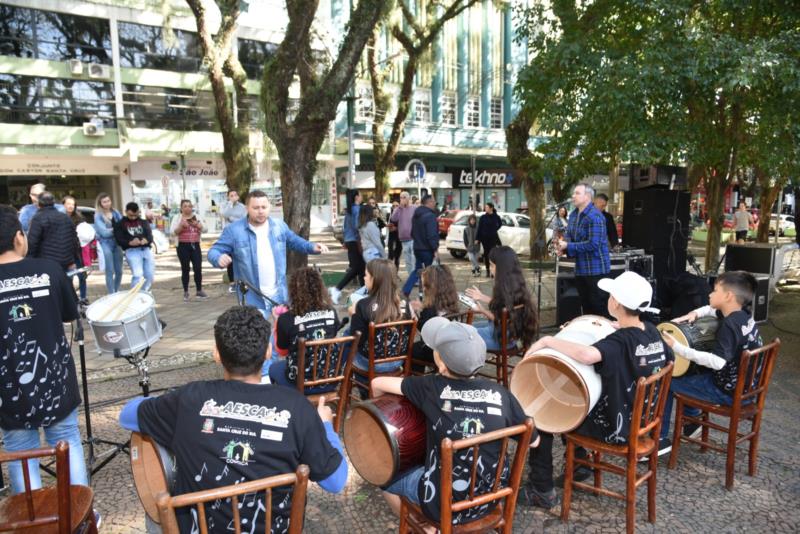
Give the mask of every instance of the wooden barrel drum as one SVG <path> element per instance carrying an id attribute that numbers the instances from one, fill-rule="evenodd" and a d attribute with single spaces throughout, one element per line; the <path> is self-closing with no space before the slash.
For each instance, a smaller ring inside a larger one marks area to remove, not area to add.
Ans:
<path id="1" fill-rule="evenodd" d="M 384 486 L 409 469 L 423 464 L 426 445 L 426 426 L 424 414 L 403 397 L 392 395 L 387 395 L 362 402 L 354 406 L 344 423 L 343 432 L 344 443 L 351 463 L 362 478 L 371 484 Z"/>
<path id="2" fill-rule="evenodd" d="M 662 334 L 666 333 L 672 336 L 681 344 L 696 350 L 709 352 L 713 350 L 716 340 L 716 333 L 719 327 L 719 320 L 715 317 L 703 317 L 692 323 L 685 323 L 663 322 L 656 327 Z M 691 362 L 688 360 L 676 354 L 673 371 L 673 377 L 678 377 L 683 375 L 689 370 Z"/>
<path id="3" fill-rule="evenodd" d="M 138 432 L 131 432 L 130 449 L 131 469 L 137 494 L 148 517 L 156 523 L 160 523 L 156 501 L 156 496 L 163 491 L 172 492 L 176 476 L 174 459 L 172 454 L 149 437 Z"/>

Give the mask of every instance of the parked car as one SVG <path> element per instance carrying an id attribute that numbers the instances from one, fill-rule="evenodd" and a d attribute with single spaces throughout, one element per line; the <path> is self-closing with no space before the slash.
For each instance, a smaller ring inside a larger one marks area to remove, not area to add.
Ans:
<path id="1" fill-rule="evenodd" d="M 518 255 L 530 255 L 529 243 L 530 237 L 530 218 L 526 215 L 507 212 L 498 212 L 503 225 L 498 233 L 502 244 L 510 247 L 516 251 Z M 456 258 L 462 258 L 466 256 L 466 248 L 463 241 L 463 233 L 469 217 L 472 212 L 465 210 L 458 214 L 449 229 L 446 239 L 446 246 L 451 255 Z M 546 244 L 552 239 L 552 229 L 547 228 L 545 234 Z M 478 213 L 478 219 L 483 213 Z"/>
<path id="2" fill-rule="evenodd" d="M 774 234 L 777 227 L 778 229 L 779 236 L 783 236 L 785 232 L 795 226 L 795 220 L 793 215 L 780 214 L 780 222 L 778 222 L 779 218 L 778 214 L 771 214 L 770 219 L 770 225 L 769 230 L 770 234 Z"/>
<path id="3" fill-rule="evenodd" d="M 438 216 L 438 226 L 440 237 L 444 238 L 447 234 L 450 227 L 458 214 L 465 210 L 447 210 L 447 211 Z"/>

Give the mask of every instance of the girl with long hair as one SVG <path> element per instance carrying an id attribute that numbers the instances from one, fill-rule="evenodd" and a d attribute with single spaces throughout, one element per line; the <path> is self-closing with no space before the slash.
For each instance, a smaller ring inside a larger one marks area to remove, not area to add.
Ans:
<path id="1" fill-rule="evenodd" d="M 181 269 L 181 279 L 183 290 L 183 302 L 189 302 L 189 297 L 190 265 L 193 271 L 197 300 L 204 300 L 209 297 L 202 289 L 202 268 L 201 235 L 206 229 L 202 219 L 198 218 L 193 209 L 192 201 L 188 199 L 182 199 L 180 203 L 180 212 L 173 219 L 170 226 L 170 234 L 176 236 L 178 243 L 176 249 Z"/>
<path id="2" fill-rule="evenodd" d="M 361 241 L 358 229 L 358 224 L 361 201 L 361 193 L 356 189 L 351 189 L 347 191 L 346 200 L 345 218 L 343 224 L 344 244 L 347 250 L 349 266 L 343 277 L 335 287 L 329 288 L 329 293 L 334 304 L 338 304 L 341 292 L 353 279 L 358 278 L 359 286 L 364 286 L 365 264 L 361 249 Z"/>
<path id="3" fill-rule="evenodd" d="M 454 279 L 450 270 L 446 265 L 435 264 L 422 270 L 421 279 L 423 294 L 423 301 L 416 300 L 411 302 L 410 306 L 418 318 L 417 328 L 419 332 L 426 322 L 432 318 L 460 312 L 458 293 Z M 429 362 L 433 367 L 433 350 L 420 340 L 413 345 L 413 359 Z"/>
<path id="4" fill-rule="evenodd" d="M 297 342 L 302 337 L 309 341 L 336 337 L 339 326 L 339 319 L 327 292 L 321 275 L 314 267 L 304 267 L 291 272 L 288 282 L 289 309 L 277 318 L 273 343 L 277 354 L 283 358 L 273 363 L 268 370 L 271 383 L 293 387 L 300 373 L 304 373 L 305 380 L 311 380 L 312 376 L 311 362 L 307 359 L 305 369 L 298 369 Z M 317 372 L 318 378 L 324 378 L 325 358 L 320 354 Z M 333 385 L 306 389 L 311 393 L 333 390 L 337 386 Z M 331 358 L 329 367 L 332 371 L 336 366 L 337 353 L 326 356 Z"/>
<path id="5" fill-rule="evenodd" d="M 122 219 L 122 215 L 117 211 L 113 209 L 111 196 L 107 193 L 100 193 L 96 199 L 96 208 L 94 226 L 100 249 L 97 253 L 103 252 L 107 293 L 113 293 L 119 291 L 122 280 L 123 268 L 122 251 L 115 238 L 113 227 L 116 222 Z"/>
<path id="6" fill-rule="evenodd" d="M 362 334 L 354 363 L 358 368 L 364 370 L 368 369 L 368 351 L 369 323 L 373 322 L 377 324 L 397 321 L 403 318 L 401 303 L 399 296 L 397 271 L 393 263 L 386 259 L 374 259 L 367 264 L 365 276 L 365 284 L 367 291 L 367 295 L 350 306 L 351 320 L 350 332 L 360 331 Z M 375 356 L 376 360 L 375 371 L 380 372 L 386 372 L 394 370 L 403 365 L 401 361 L 382 364 L 376 361 L 385 356 L 383 334 L 390 336 L 386 345 L 391 354 L 397 353 L 399 345 L 412 342 L 404 338 L 398 330 L 391 332 L 382 331 L 376 334 L 375 347 L 376 352 Z"/>
<path id="7" fill-rule="evenodd" d="M 528 347 L 534 340 L 538 319 L 532 296 L 526 284 L 516 252 L 508 246 L 499 246 L 492 249 L 489 259 L 491 272 L 494 277 L 494 284 L 492 297 L 485 295 L 476 287 L 469 288 L 464 292 L 477 303 L 479 310 L 487 316 L 488 321 L 482 325 L 474 325 L 486 343 L 487 350 L 500 350 L 500 321 L 503 308 L 509 310 L 509 339 L 511 344 L 521 343 L 523 347 Z M 521 304 L 521 309 L 514 309 Z"/>
<path id="8" fill-rule="evenodd" d="M 358 222 L 358 228 L 361 244 L 363 258 L 366 264 L 373 259 L 380 259 L 386 257 L 381 238 L 380 229 L 377 223 L 377 207 L 373 207 L 367 204 L 360 208 Z"/>

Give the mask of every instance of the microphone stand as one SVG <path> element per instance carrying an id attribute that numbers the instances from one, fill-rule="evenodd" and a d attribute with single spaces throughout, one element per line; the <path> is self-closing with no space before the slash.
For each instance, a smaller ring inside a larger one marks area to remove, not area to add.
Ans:
<path id="1" fill-rule="evenodd" d="M 263 294 L 260 290 L 244 279 L 240 279 L 235 281 L 239 288 L 239 302 L 243 307 L 245 304 L 245 296 L 248 291 L 252 291 L 257 296 L 268 302 L 273 307 L 279 306 L 279 303 Z"/>

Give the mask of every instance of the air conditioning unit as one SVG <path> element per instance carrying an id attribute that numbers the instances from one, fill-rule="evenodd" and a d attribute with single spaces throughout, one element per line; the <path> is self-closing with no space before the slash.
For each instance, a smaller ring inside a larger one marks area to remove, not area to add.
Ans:
<path id="1" fill-rule="evenodd" d="M 107 79 L 111 78 L 111 67 L 107 65 L 100 64 L 94 63 L 90 63 L 88 73 L 90 78 L 101 79 Z"/>
<path id="2" fill-rule="evenodd" d="M 84 66 L 82 61 L 77 59 L 70 59 L 68 62 L 71 74 L 74 76 L 79 76 L 83 75 L 83 68 Z"/>
<path id="3" fill-rule="evenodd" d="M 104 136 L 105 134 L 104 126 L 95 122 L 83 122 L 83 134 L 88 137 L 97 137 Z"/>

